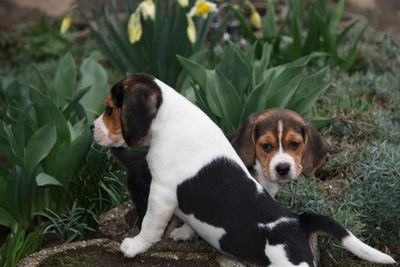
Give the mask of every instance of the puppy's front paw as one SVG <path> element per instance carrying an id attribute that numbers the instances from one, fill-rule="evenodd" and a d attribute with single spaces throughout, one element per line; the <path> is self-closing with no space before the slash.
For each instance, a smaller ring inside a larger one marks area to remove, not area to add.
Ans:
<path id="1" fill-rule="evenodd" d="M 171 232 L 169 237 L 173 240 L 176 241 L 187 241 L 193 239 L 194 235 L 194 234 L 193 230 L 187 225 L 185 224 L 175 229 Z"/>
<path id="2" fill-rule="evenodd" d="M 136 256 L 137 254 L 145 252 L 147 249 L 146 245 L 136 236 L 137 237 L 131 238 L 125 238 L 121 244 L 120 247 L 121 252 L 123 253 L 125 257 L 132 258 Z"/>

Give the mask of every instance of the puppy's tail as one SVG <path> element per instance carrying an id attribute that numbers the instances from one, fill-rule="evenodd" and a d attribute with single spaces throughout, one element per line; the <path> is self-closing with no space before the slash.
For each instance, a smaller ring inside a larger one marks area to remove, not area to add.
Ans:
<path id="1" fill-rule="evenodd" d="M 364 243 L 347 230 L 335 220 L 327 216 L 322 215 L 313 213 L 304 213 L 299 215 L 299 221 L 303 228 L 307 230 L 309 234 L 316 232 L 324 232 L 329 234 L 335 237 L 340 240 L 342 245 L 348 250 L 359 257 L 368 261 L 376 263 L 391 264 L 396 263 L 394 259 L 388 255 L 377 250 L 371 247 Z"/>

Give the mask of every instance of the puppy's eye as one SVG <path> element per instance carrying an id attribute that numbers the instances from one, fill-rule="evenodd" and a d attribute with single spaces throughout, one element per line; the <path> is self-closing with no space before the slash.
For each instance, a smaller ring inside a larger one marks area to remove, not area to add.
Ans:
<path id="1" fill-rule="evenodd" d="M 105 112 L 106 115 L 111 116 L 112 112 L 112 108 L 110 107 L 106 107 Z"/>
<path id="2" fill-rule="evenodd" d="M 265 152 L 266 151 L 267 153 L 271 152 L 272 149 L 272 145 L 268 143 L 263 144 L 262 146 Z"/>
<path id="3" fill-rule="evenodd" d="M 289 148 L 293 150 L 295 150 L 299 147 L 299 143 L 295 141 L 291 141 L 290 143 L 289 141 Z"/>

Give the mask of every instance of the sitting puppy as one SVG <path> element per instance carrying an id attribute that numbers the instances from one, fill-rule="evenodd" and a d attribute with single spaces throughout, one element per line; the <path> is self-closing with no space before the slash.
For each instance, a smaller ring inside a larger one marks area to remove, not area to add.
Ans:
<path id="1" fill-rule="evenodd" d="M 227 136 L 232 145 L 255 179 L 269 192 L 271 196 L 275 197 L 281 183 L 294 180 L 302 173 L 307 176 L 312 176 L 317 169 L 322 165 L 328 151 L 326 143 L 312 124 L 294 112 L 286 109 L 269 109 L 252 115 L 233 133 Z M 113 155 L 127 171 L 127 182 L 129 192 L 138 212 L 139 226 L 140 226 L 146 210 L 151 180 L 151 175 L 145 158 L 146 154 L 128 150 L 124 148 L 110 148 Z M 178 230 L 173 233 L 171 237 L 175 240 L 185 240 L 193 236 L 193 232 L 186 228 L 181 228 L 182 232 Z M 306 144 L 302 148 L 299 144 Z"/>
<path id="2" fill-rule="evenodd" d="M 231 143 L 240 157 L 255 179 L 274 197 L 279 189 L 280 184 L 285 182 L 294 180 L 302 173 L 307 177 L 312 176 L 324 161 L 328 151 L 328 147 L 326 143 L 312 124 L 293 111 L 275 108 L 267 110 L 251 115 L 237 131 L 231 136 Z"/>
<path id="3" fill-rule="evenodd" d="M 395 263 L 391 257 L 372 248 L 362 242 L 331 218 L 322 215 L 310 213 L 296 214 L 279 205 L 250 174 L 240 158 L 222 132 L 203 112 L 174 90 L 162 82 L 146 74 L 137 74 L 128 77 L 113 86 L 106 102 L 106 111 L 94 122 L 93 135 L 96 142 L 105 147 L 131 146 L 136 147 L 146 143 L 150 145 L 147 160 L 152 177 L 147 211 L 144 217 L 140 233 L 133 238 L 125 238 L 120 247 L 125 256 L 133 257 L 148 250 L 151 246 L 160 240 L 170 218 L 175 214 L 193 229 L 208 243 L 222 252 L 234 256 L 247 263 L 268 266 L 314 266 L 312 253 L 308 243 L 308 238 L 313 232 L 322 231 L 331 234 L 340 240 L 343 246 L 360 257 L 374 262 L 385 263 Z"/>

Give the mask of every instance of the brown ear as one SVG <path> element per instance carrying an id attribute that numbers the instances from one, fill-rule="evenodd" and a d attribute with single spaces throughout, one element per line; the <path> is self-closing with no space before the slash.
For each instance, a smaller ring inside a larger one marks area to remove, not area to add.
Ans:
<path id="1" fill-rule="evenodd" d="M 229 139 L 232 145 L 244 163 L 247 168 L 255 164 L 255 147 L 254 132 L 256 117 L 252 116 L 244 122 L 242 126 L 237 129 L 230 137 Z"/>
<path id="2" fill-rule="evenodd" d="M 157 113 L 159 107 L 162 101 L 160 88 L 156 84 L 151 76 L 143 75 L 134 75 L 119 83 L 118 87 L 112 90 L 113 98 L 116 103 L 122 105 L 121 121 L 121 125 L 123 137 L 126 143 L 127 144 L 132 147 L 136 147 L 142 145 L 150 129 L 151 124 Z"/>
<path id="3" fill-rule="evenodd" d="M 324 161 L 328 151 L 328 146 L 326 142 L 318 132 L 311 122 L 305 119 L 305 124 L 306 126 L 304 135 L 305 139 L 306 148 L 303 156 L 302 163 L 303 168 L 302 172 L 305 176 L 309 177 L 313 175 L 318 168 L 320 168 Z"/>

